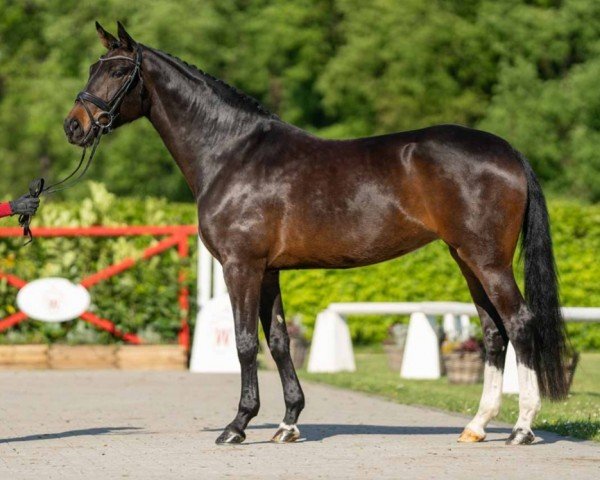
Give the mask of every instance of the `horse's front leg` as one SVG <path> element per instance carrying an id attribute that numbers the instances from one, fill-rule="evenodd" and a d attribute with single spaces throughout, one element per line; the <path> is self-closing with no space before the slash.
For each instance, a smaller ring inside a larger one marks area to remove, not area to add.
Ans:
<path id="1" fill-rule="evenodd" d="M 238 356 L 241 366 L 241 395 L 237 415 L 216 440 L 216 444 L 237 444 L 243 442 L 246 437 L 244 431 L 252 418 L 256 416 L 259 410 L 259 397 L 257 371 L 257 358 L 258 346 L 257 329 L 261 283 L 264 275 L 264 264 L 259 262 L 245 263 L 234 261 L 228 261 L 223 264 L 224 277 L 229 293 L 234 316 L 236 341 Z"/>

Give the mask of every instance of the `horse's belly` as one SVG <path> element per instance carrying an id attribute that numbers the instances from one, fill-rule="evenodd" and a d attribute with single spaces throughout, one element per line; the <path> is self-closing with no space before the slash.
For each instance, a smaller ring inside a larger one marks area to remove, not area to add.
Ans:
<path id="1" fill-rule="evenodd" d="M 404 217 L 398 212 L 380 213 L 380 217 L 366 212 L 361 215 L 332 215 L 327 222 L 322 222 L 317 218 L 305 217 L 303 222 L 298 222 L 298 229 L 295 222 L 286 222 L 276 246 L 271 251 L 269 267 L 276 268 L 349 268 L 373 264 L 394 258 L 419 248 L 437 238 L 435 234 L 425 228 L 417 221 Z"/>

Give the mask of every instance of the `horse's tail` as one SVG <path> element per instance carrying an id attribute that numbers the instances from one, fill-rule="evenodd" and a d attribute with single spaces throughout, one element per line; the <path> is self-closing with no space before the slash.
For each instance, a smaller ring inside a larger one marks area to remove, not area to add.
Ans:
<path id="1" fill-rule="evenodd" d="M 526 158 L 519 153 L 526 175 L 528 190 L 526 211 L 522 231 L 522 248 L 525 255 L 525 297 L 533 316 L 533 366 L 537 375 L 541 394 L 553 400 L 564 399 L 568 395 L 569 386 L 566 378 L 564 366 L 567 344 L 564 320 L 561 314 L 557 275 L 550 232 L 548 213 L 545 198 L 537 178 Z"/>

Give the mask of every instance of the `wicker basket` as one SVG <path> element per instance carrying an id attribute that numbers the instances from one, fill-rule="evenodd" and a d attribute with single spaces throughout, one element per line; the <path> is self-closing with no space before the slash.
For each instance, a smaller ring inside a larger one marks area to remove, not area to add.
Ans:
<path id="1" fill-rule="evenodd" d="M 484 367 L 484 362 L 481 353 L 477 352 L 454 352 L 443 355 L 445 369 L 450 383 L 457 384 L 472 384 L 477 383 L 481 380 Z"/>
<path id="2" fill-rule="evenodd" d="M 480 382 L 484 366 L 483 358 L 479 352 L 455 352 L 443 355 L 443 361 L 447 374 L 450 383 L 461 384 L 472 384 Z M 571 352 L 565 366 L 565 374 L 570 390 L 580 357 L 578 352 Z"/>
<path id="3" fill-rule="evenodd" d="M 398 372 L 401 370 L 403 358 L 404 350 L 404 346 L 400 346 L 394 343 L 384 343 L 383 347 L 386 354 L 389 367 L 392 371 L 396 371 Z"/>

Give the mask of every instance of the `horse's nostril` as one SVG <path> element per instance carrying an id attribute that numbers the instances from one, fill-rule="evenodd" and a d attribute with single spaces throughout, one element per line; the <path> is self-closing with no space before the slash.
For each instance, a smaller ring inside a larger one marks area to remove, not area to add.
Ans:
<path id="1" fill-rule="evenodd" d="M 79 123 L 76 119 L 72 119 L 70 122 L 69 126 L 72 133 L 76 133 L 80 128 L 80 124 Z"/>

